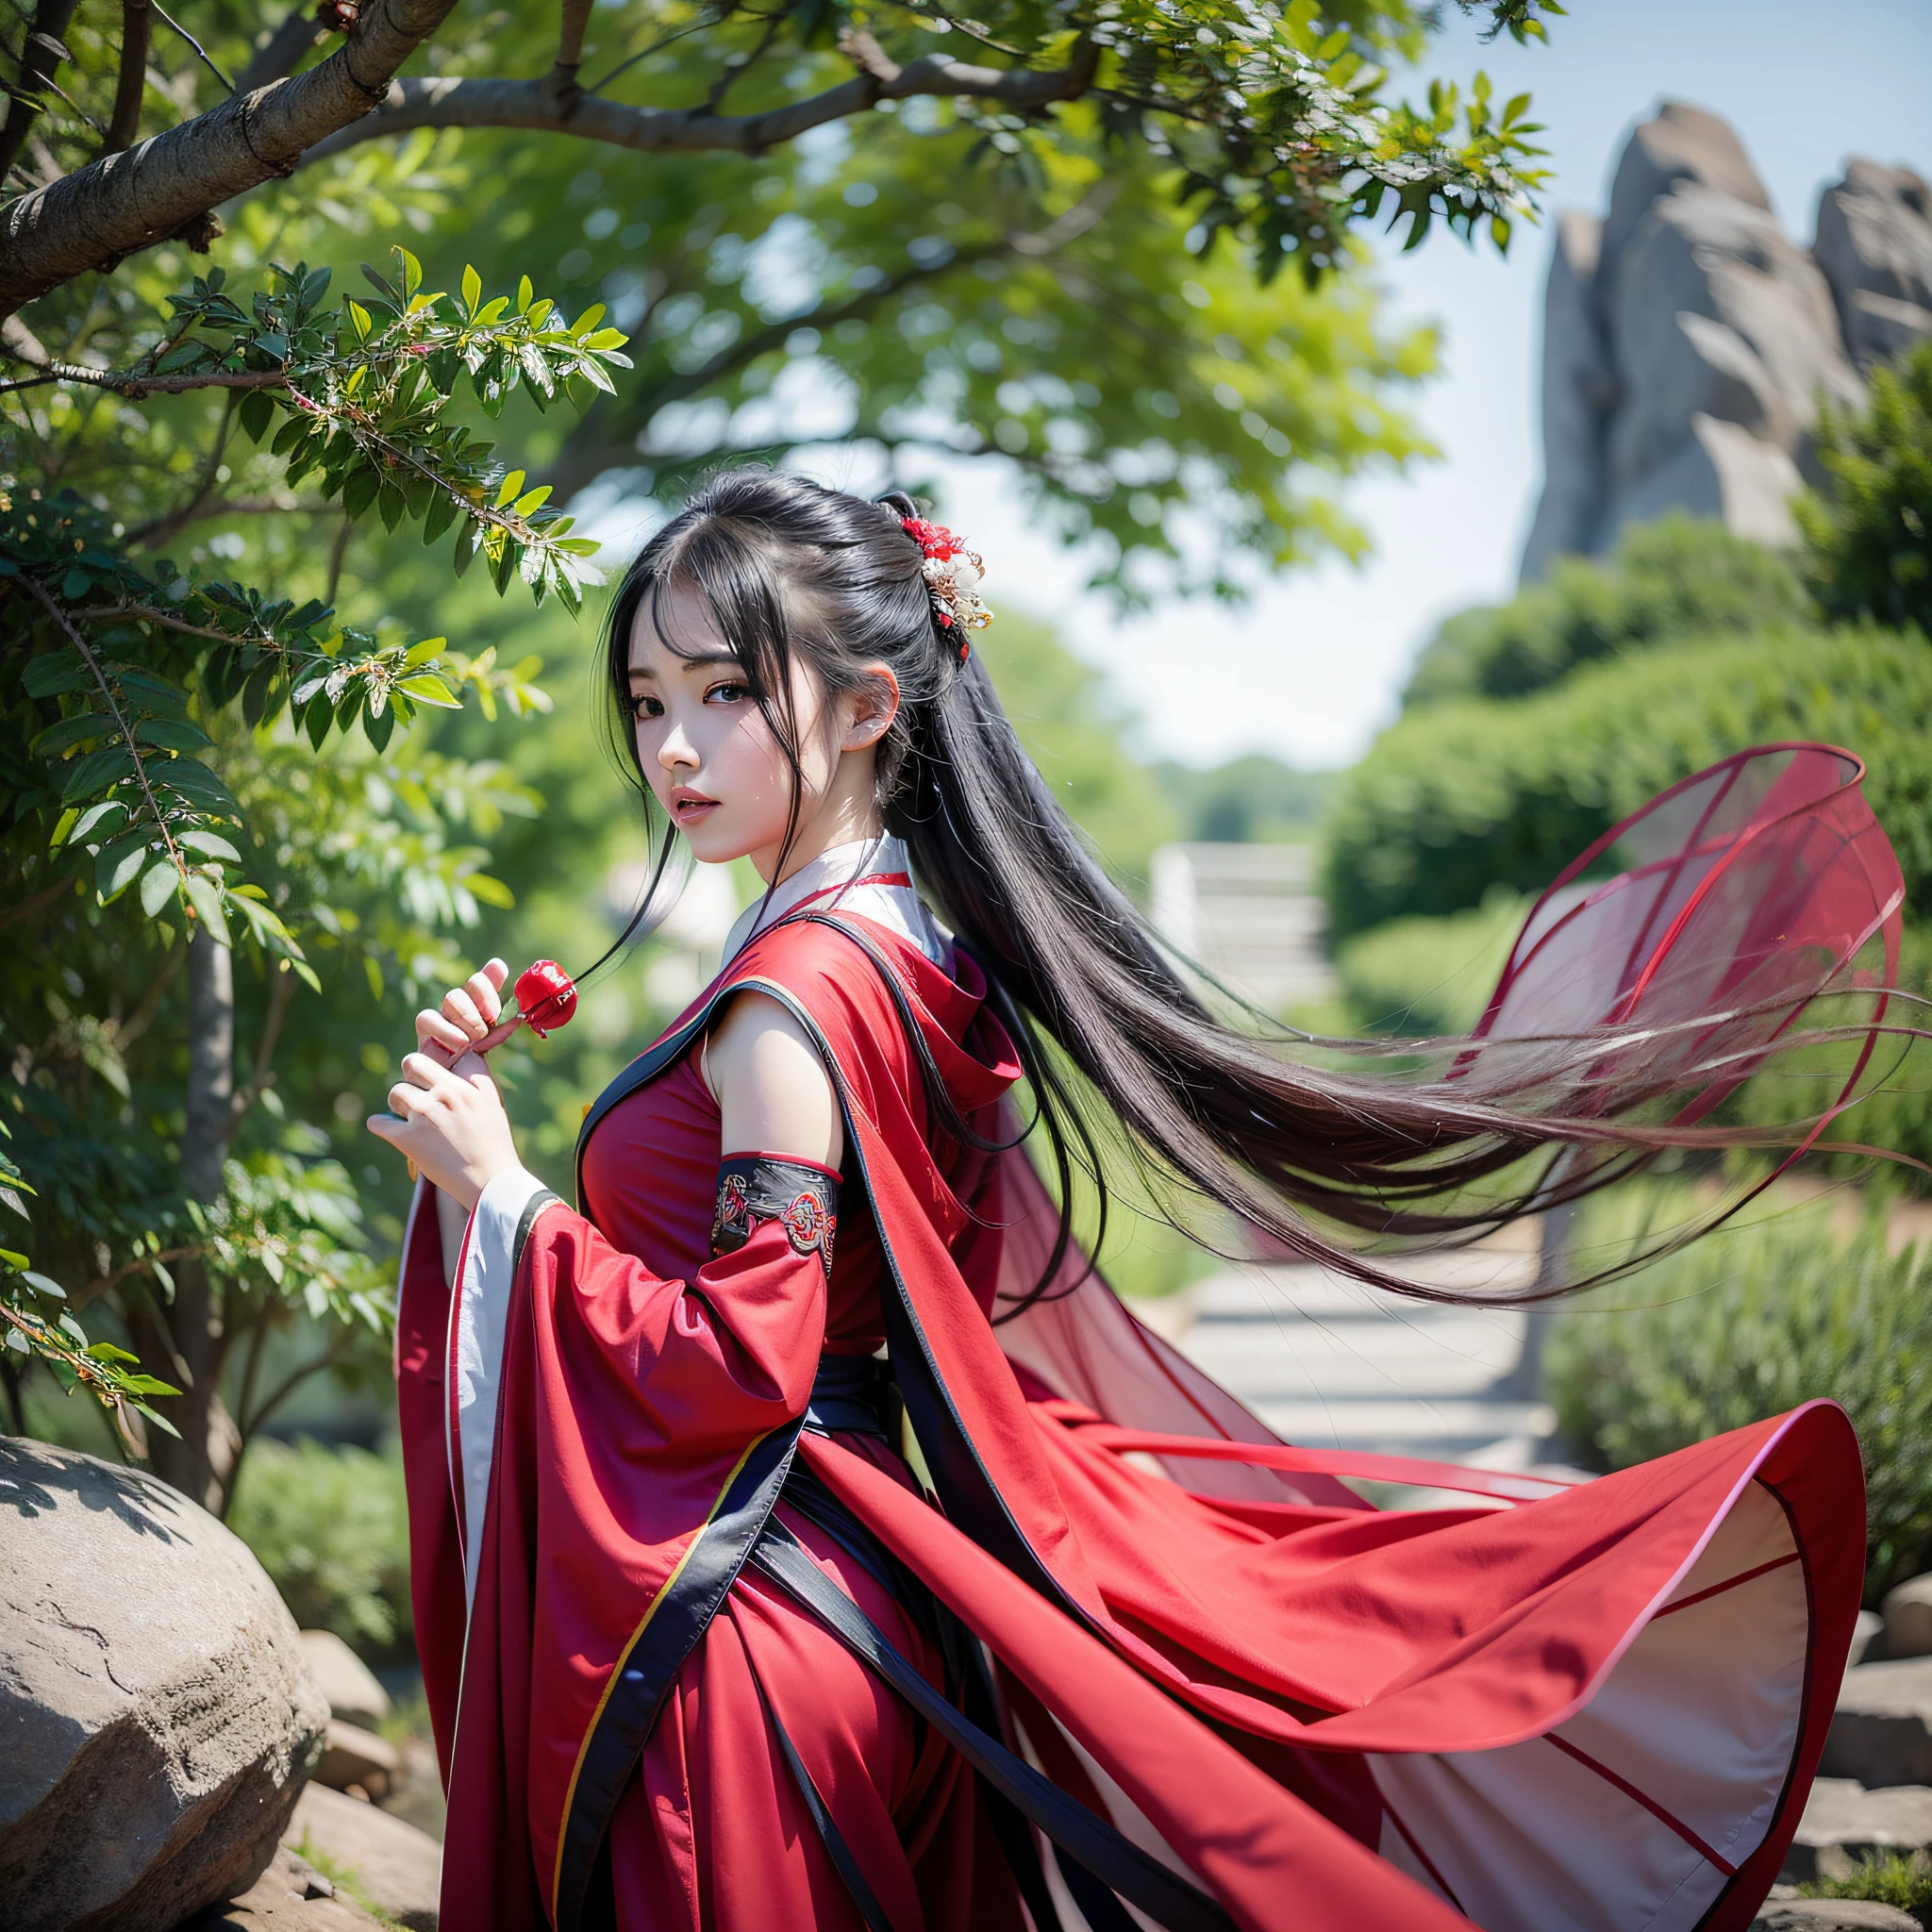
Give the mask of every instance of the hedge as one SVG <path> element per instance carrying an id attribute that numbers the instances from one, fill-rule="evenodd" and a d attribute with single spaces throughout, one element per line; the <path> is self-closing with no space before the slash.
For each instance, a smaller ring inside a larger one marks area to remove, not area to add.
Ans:
<path id="1" fill-rule="evenodd" d="M 1675 515 L 1629 530 L 1608 560 L 1559 558 L 1546 581 L 1526 586 L 1507 605 L 1471 608 L 1446 620 L 1418 659 L 1404 699 L 1405 709 L 1465 696 L 1518 697 L 1547 687 L 1585 664 L 1681 641 L 1749 633 L 1810 620 L 1812 613 L 1796 568 L 1788 557 L 1728 532 L 1721 524 Z"/>
<path id="2" fill-rule="evenodd" d="M 1663 789 L 1733 751 L 1782 739 L 1825 740 L 1857 751 L 1872 768 L 1867 793 L 1897 848 L 1915 908 L 1932 909 L 1932 653 L 1922 635 L 1862 625 L 1828 630 L 1795 629 L 1639 656 L 1579 671 L 1547 692 L 1512 702 L 1467 699 L 1413 711 L 1390 729 L 1345 779 L 1329 820 L 1323 880 L 1331 934 L 1338 941 L 1395 918 L 1449 914 L 1479 906 L 1492 886 L 1535 892 L 1601 832 Z"/>

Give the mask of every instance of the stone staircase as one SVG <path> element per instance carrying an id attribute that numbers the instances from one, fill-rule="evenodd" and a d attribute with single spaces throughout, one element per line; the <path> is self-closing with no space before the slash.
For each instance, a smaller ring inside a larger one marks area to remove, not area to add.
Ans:
<path id="1" fill-rule="evenodd" d="M 1152 1311 L 1152 1319 L 1172 1341 L 1290 1441 L 1525 1470 L 1547 1462 L 1557 1425 L 1556 1414 L 1541 1397 L 1537 1345 L 1547 1316 L 1510 1307 L 1448 1307 L 1401 1298 L 1304 1263 L 1232 1266 Z M 1408 1258 L 1402 1271 L 1409 1279 L 1474 1293 L 1506 1294 L 1535 1283 L 1537 1250 L 1520 1236 L 1515 1242 Z"/>

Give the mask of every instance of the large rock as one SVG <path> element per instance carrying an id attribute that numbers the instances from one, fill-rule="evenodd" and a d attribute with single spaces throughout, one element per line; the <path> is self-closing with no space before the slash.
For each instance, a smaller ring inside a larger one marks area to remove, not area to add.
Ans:
<path id="1" fill-rule="evenodd" d="M 327 1723 L 326 1704 L 304 1666 L 292 1620 L 247 1547 L 201 1508 L 156 1479 L 75 1453 L 0 1437 L 0 1892 L 8 1932 L 53 1932 L 111 1926 L 114 1932 L 168 1932 L 198 1908 L 245 1890 L 268 1866 Z"/>
<path id="2" fill-rule="evenodd" d="M 1903 1909 L 1874 1901 L 1841 1899 L 1794 1898 L 1774 1900 L 1766 1904 L 1752 1923 L 1752 1932 L 1923 1932 L 1918 1920 Z"/>
<path id="3" fill-rule="evenodd" d="M 401 1756 L 396 1746 L 375 1733 L 332 1718 L 329 1722 L 325 1748 L 313 1774 L 316 1783 L 339 1791 L 356 1788 L 372 1800 L 387 1796 L 401 1769 Z"/>
<path id="4" fill-rule="evenodd" d="M 1822 481 L 1814 445 L 1820 401 L 1841 412 L 1862 403 L 1861 369 L 1896 356 L 1932 331 L 1932 191 L 1911 172 L 1856 160 L 1820 203 L 1815 252 L 1804 251 L 1784 234 L 1761 182 L 1732 129 L 1708 112 L 1674 101 L 1633 131 L 1617 168 L 1607 217 L 1566 215 L 1559 222 L 1546 291 L 1542 353 L 1542 422 L 1546 482 L 1522 560 L 1524 581 L 1543 576 L 1558 555 L 1603 555 L 1628 526 L 1674 510 L 1718 519 L 1736 534 L 1776 545 L 1796 541 L 1790 501 L 1805 481 Z"/>
<path id="5" fill-rule="evenodd" d="M 335 1874 L 390 1918 L 419 1932 L 432 1932 L 438 1922 L 441 1846 L 425 1833 L 372 1805 L 312 1784 L 302 1794 L 287 1837 L 292 1849 Z"/>
<path id="6" fill-rule="evenodd" d="M 348 1893 L 315 1870 L 309 1863 L 285 1847 L 277 1851 L 268 1869 L 249 1890 L 232 1902 L 209 1907 L 185 1923 L 177 1932 L 379 1932 L 384 1923 L 359 1907 Z"/>
<path id="7" fill-rule="evenodd" d="M 1824 1776 L 1854 1779 L 1867 1787 L 1932 1785 L 1932 1657 L 1862 1663 L 1846 1673 L 1820 1765 Z"/>
<path id="8" fill-rule="evenodd" d="M 1917 341 L 1932 335 L 1932 187 L 1914 172 L 1856 159 L 1849 164 L 1845 178 L 1821 195 L 1813 252 L 1834 293 L 1849 352 L 1861 366 L 1893 358 Z"/>
<path id="9" fill-rule="evenodd" d="M 1893 1659 L 1911 1658 L 1932 1655 L 1932 1574 L 1922 1574 L 1900 1583 L 1888 1592 L 1881 1606 L 1886 1655 Z"/>
<path id="10" fill-rule="evenodd" d="M 1932 1788 L 1917 1785 L 1869 1790 L 1853 1780 L 1823 1776 L 1814 1782 L 1796 1835 L 1784 1861 L 1783 1876 L 1799 1881 L 1849 1878 L 1861 1861 L 1890 1853 L 1909 1854 L 1932 1845 Z"/>
<path id="11" fill-rule="evenodd" d="M 328 1704 L 332 1717 L 372 1730 L 391 1712 L 391 1700 L 378 1679 L 342 1639 L 330 1630 L 301 1630 L 299 1640 L 306 1660 Z"/>

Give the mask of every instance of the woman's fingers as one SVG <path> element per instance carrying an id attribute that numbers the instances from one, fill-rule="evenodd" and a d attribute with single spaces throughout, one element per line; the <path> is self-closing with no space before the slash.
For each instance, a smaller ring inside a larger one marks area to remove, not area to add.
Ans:
<path id="1" fill-rule="evenodd" d="M 453 1021 L 431 1009 L 425 1009 L 417 1014 L 415 1025 L 419 1047 L 433 1044 L 447 1049 L 452 1055 L 461 1053 L 470 1045 L 473 1036 Z"/>
<path id="2" fill-rule="evenodd" d="M 489 1030 L 489 1024 L 484 1018 L 469 990 L 477 983 L 475 976 L 462 988 L 453 989 L 445 995 L 441 1010 L 447 1020 L 462 1030 L 464 1046 L 480 1038 Z"/>
<path id="3" fill-rule="evenodd" d="M 487 1031 L 500 1017 L 502 1006 L 498 991 L 508 970 L 500 960 L 493 959 L 465 981 L 465 989 L 484 1024 L 481 1030 Z"/>

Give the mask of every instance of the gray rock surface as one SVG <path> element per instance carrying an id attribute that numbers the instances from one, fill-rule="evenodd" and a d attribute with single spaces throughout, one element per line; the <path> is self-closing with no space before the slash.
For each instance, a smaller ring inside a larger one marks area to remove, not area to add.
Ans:
<path id="1" fill-rule="evenodd" d="M 406 1926 L 432 1932 L 438 1922 L 441 1847 L 425 1833 L 373 1805 L 312 1784 L 302 1794 L 287 1835 L 291 1847 L 328 1870 L 335 1871 L 380 1910 Z"/>
<path id="2" fill-rule="evenodd" d="M 325 1744 L 313 1774 L 315 1782 L 331 1790 L 343 1790 L 358 1786 L 367 1797 L 377 1799 L 387 1796 L 403 1762 L 398 1748 L 378 1735 L 333 1718 L 328 1723 Z"/>
<path id="3" fill-rule="evenodd" d="M 1823 1776 L 1815 1782 L 1783 1869 L 1783 1877 L 1801 1881 L 1848 1878 L 1861 1859 L 1890 1853 L 1910 1853 L 1932 1845 L 1932 1788 L 1918 1785 L 1869 1790 L 1853 1780 Z"/>
<path id="4" fill-rule="evenodd" d="M 198 1908 L 245 1890 L 268 1866 L 326 1723 L 326 1706 L 303 1663 L 292 1620 L 247 1547 L 201 1508 L 151 1476 L 35 1442 L 0 1437 L 0 1892 L 8 1932 L 55 1932 L 112 1925 L 114 1932 L 168 1932 Z"/>
<path id="5" fill-rule="evenodd" d="M 1803 1898 L 1768 1901 L 1752 1923 L 1753 1932 L 1923 1932 L 1918 1920 L 1902 1909 L 1874 1901 Z"/>
<path id="6" fill-rule="evenodd" d="M 1849 352 L 1862 367 L 1892 358 L 1916 341 L 1932 334 L 1932 186 L 1912 171 L 1855 159 L 1848 166 L 1845 178 L 1820 196 L 1813 253 L 1831 288 Z"/>
<path id="7" fill-rule="evenodd" d="M 305 1860 L 286 1848 L 279 1849 L 259 1879 L 234 1902 L 210 1907 L 182 1924 L 177 1932 L 377 1932 L 383 1924 Z"/>
<path id="8" fill-rule="evenodd" d="M 1854 1667 L 1863 1662 L 1882 1660 L 1889 1653 L 1885 1641 L 1885 1621 L 1879 1613 L 1861 1609 L 1857 1614 L 1854 1636 L 1847 1659 L 1847 1668 Z"/>
<path id="9" fill-rule="evenodd" d="M 1932 1658 L 1909 1658 L 1861 1664 L 1846 1673 L 1820 1766 L 1822 1776 L 1855 1779 L 1868 1788 L 1932 1785 Z"/>
<path id="10" fill-rule="evenodd" d="M 1522 561 L 1524 581 L 1543 576 L 1557 556 L 1605 554 L 1626 527 L 1674 510 L 1720 519 L 1735 533 L 1777 545 L 1796 540 L 1789 501 L 1805 480 L 1818 481 L 1813 441 L 1821 401 L 1840 410 L 1857 407 L 1864 391 L 1860 373 L 1932 333 L 1932 191 L 1912 172 L 1857 160 L 1820 202 L 1815 251 L 1807 252 L 1785 236 L 1749 158 L 1727 124 L 1702 109 L 1673 101 L 1633 132 L 1617 169 L 1607 217 L 1562 216 L 1546 287 L 1541 385 L 1545 485 Z"/>
<path id="11" fill-rule="evenodd" d="M 1932 1573 L 1905 1580 L 1886 1594 L 1881 1607 L 1887 1656 L 1891 1658 L 1909 1658 L 1932 1655 Z"/>
<path id="12" fill-rule="evenodd" d="M 333 1718 L 372 1730 L 391 1712 L 391 1699 L 377 1677 L 341 1637 L 328 1630 L 303 1630 L 298 1635 L 304 1657 L 326 1700 Z"/>

